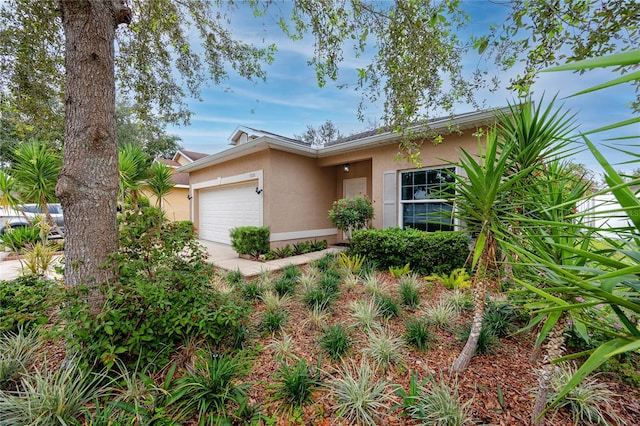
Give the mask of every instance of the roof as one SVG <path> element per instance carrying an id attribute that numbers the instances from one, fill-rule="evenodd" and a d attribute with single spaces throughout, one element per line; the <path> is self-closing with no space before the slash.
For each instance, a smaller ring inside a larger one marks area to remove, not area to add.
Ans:
<path id="1" fill-rule="evenodd" d="M 280 140 L 292 143 L 300 144 L 306 146 L 310 146 L 310 143 L 281 135 L 275 133 L 249 127 L 245 126 L 238 126 L 234 131 L 229 139 L 230 143 L 233 145 L 237 145 L 241 135 L 244 133 L 248 136 L 248 141 L 249 141 L 263 137 Z"/>
<path id="2" fill-rule="evenodd" d="M 176 168 L 181 166 L 181 164 L 176 161 L 164 158 L 157 158 L 153 161 L 156 161 L 162 164 L 164 164 L 168 166 Z"/>
<path id="3" fill-rule="evenodd" d="M 345 137 L 329 143 L 322 147 L 314 148 L 309 144 L 269 132 L 262 131 L 242 126 L 238 126 L 230 138 L 232 144 L 237 143 L 242 133 L 254 136 L 243 143 L 235 145 L 228 149 L 198 160 L 178 168 L 179 172 L 190 172 L 271 148 L 308 157 L 319 158 L 397 142 L 401 135 L 383 128 L 368 131 Z M 418 125 L 408 130 L 417 132 L 428 129 L 438 132 L 451 132 L 453 128 L 464 129 L 487 125 L 495 121 L 496 112 L 509 113 L 509 108 L 500 108 L 473 112 L 433 119 L 424 124 Z"/>
<path id="4" fill-rule="evenodd" d="M 174 172 L 172 175 L 172 182 L 176 185 L 189 185 L 189 173 L 181 172 Z"/>
<path id="5" fill-rule="evenodd" d="M 193 162 L 208 156 L 210 154 L 201 153 L 193 151 L 182 150 L 178 150 L 174 156 L 173 159 L 175 160 L 179 154 L 187 158 Z"/>

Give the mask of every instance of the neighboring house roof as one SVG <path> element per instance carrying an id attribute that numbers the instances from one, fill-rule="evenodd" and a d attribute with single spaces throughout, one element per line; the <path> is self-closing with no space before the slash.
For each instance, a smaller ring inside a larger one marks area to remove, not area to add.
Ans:
<path id="1" fill-rule="evenodd" d="M 178 169 L 179 172 L 190 172 L 241 157 L 270 148 L 292 153 L 308 157 L 319 158 L 371 147 L 396 143 L 400 135 L 394 132 L 377 129 L 364 132 L 339 139 L 317 148 L 313 148 L 310 144 L 276 134 L 238 125 L 230 139 L 232 147 L 223 151 L 205 157 L 183 166 Z M 500 108 L 473 112 L 429 120 L 427 124 L 410 129 L 417 132 L 426 128 L 441 132 L 449 132 L 452 128 L 465 129 L 489 124 L 495 121 L 496 112 L 509 113 L 509 108 Z"/>
<path id="2" fill-rule="evenodd" d="M 302 141 L 266 131 L 244 126 L 238 126 L 234 131 L 229 139 L 230 145 L 239 145 L 263 137 L 280 140 L 305 146 L 310 146 L 309 142 Z"/>
<path id="3" fill-rule="evenodd" d="M 172 159 L 160 158 L 153 160 L 166 165 L 173 169 L 172 178 L 173 183 L 177 186 L 189 186 L 189 175 L 188 173 L 176 171 L 179 167 L 184 166 L 177 160 L 181 157 L 185 159 L 190 163 L 199 159 L 206 158 L 209 154 L 183 150 L 178 150 Z"/>
<path id="4" fill-rule="evenodd" d="M 210 154 L 201 153 L 193 151 L 182 150 L 178 150 L 174 156 L 173 158 L 174 162 L 178 156 L 181 155 L 186 158 L 192 162 L 208 156 Z"/>

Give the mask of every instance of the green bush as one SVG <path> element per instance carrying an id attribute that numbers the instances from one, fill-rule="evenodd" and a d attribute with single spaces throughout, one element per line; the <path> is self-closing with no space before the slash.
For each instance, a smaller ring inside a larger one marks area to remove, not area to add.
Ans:
<path id="1" fill-rule="evenodd" d="M 329 220 L 338 228 L 346 232 L 348 235 L 354 230 L 368 227 L 369 222 L 374 218 L 374 209 L 371 200 L 365 196 L 358 196 L 354 197 L 341 199 L 334 202 L 332 208 L 328 213 Z"/>
<path id="2" fill-rule="evenodd" d="M 61 289 L 55 281 L 34 275 L 25 275 L 10 281 L 0 281 L 0 332 L 8 331 L 15 332 L 20 328 L 28 330 L 35 326 L 49 322 L 49 310 L 60 301 Z"/>
<path id="3" fill-rule="evenodd" d="M 255 256 L 269 252 L 270 248 L 269 243 L 270 235 L 270 231 L 268 227 L 243 226 L 231 229 L 230 234 L 232 248 L 239 254 Z"/>
<path id="4" fill-rule="evenodd" d="M 18 253 L 22 252 L 25 247 L 29 245 L 33 245 L 37 242 L 41 241 L 41 233 L 39 227 L 35 226 L 16 226 L 15 228 L 7 229 L 0 235 L 3 245 Z"/>
<path id="5" fill-rule="evenodd" d="M 214 267 L 206 263 L 204 253 L 194 237 L 192 229 L 167 222 L 161 212 L 152 208 L 124 216 L 120 231 L 120 250 L 115 259 L 119 272 L 119 280 L 104 287 L 105 306 L 97 316 L 91 313 L 81 290 L 70 294 L 67 303 L 67 337 L 70 348 L 80 350 L 110 367 L 118 360 L 130 366 L 137 362 L 154 363 L 160 368 L 166 365 L 173 350 L 193 336 L 213 345 L 237 345 L 244 335 L 248 320 L 248 306 L 238 298 L 216 292 L 209 286 Z"/>
<path id="6" fill-rule="evenodd" d="M 383 230 L 364 230 L 354 231 L 351 243 L 351 253 L 365 256 L 380 269 L 400 268 L 409 263 L 413 272 L 424 275 L 432 274 L 449 273 L 453 270 L 464 266 L 469 254 L 469 237 L 459 232 L 426 232 L 413 229 L 388 228 Z"/>

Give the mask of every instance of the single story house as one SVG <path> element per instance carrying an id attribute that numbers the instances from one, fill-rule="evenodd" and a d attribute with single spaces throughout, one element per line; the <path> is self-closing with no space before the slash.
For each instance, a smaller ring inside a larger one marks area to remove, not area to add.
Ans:
<path id="1" fill-rule="evenodd" d="M 208 156 L 208 154 L 184 150 L 178 150 L 171 159 L 159 158 L 154 159 L 154 162 L 159 162 L 171 168 L 172 172 L 172 180 L 175 186 L 163 199 L 162 206 L 168 219 L 174 221 L 191 220 L 189 196 L 189 174 L 184 172 L 177 172 L 178 168 Z M 142 186 L 142 192 L 149 200 L 153 207 L 156 203 L 156 198 L 147 186 Z"/>
<path id="2" fill-rule="evenodd" d="M 330 223 L 327 213 L 336 199 L 364 194 L 373 200 L 375 212 L 373 228 L 410 227 L 431 231 L 454 229 L 453 220 L 436 224 L 424 222 L 427 214 L 444 209 L 450 211 L 448 200 L 431 197 L 447 177 L 442 171 L 448 160 L 457 161 L 460 147 L 473 154 L 478 151 L 477 129 L 491 125 L 496 121 L 494 109 L 431 120 L 428 127 L 444 137 L 437 146 L 426 140 L 421 149 L 422 166 L 418 168 L 412 162 L 396 160 L 401 136 L 393 132 L 370 131 L 346 137 L 319 147 L 313 147 L 304 142 L 248 127 L 238 127 L 230 137 L 231 148 L 195 161 L 179 168 L 178 172 L 189 173 L 191 215 L 200 239 L 230 244 L 229 230 L 239 226 L 266 226 L 270 228 L 272 249 L 305 240 L 326 240 L 331 244 L 344 240 L 344 236 Z"/>

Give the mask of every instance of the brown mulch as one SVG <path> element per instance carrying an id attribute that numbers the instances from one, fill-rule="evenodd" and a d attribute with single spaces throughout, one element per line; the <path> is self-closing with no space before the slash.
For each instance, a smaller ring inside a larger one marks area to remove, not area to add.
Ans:
<path id="1" fill-rule="evenodd" d="M 389 391 L 393 393 L 397 386 L 408 389 L 411 376 L 416 373 L 421 380 L 432 375 L 436 378 L 442 377 L 449 384 L 457 380 L 460 399 L 464 402 L 471 400 L 471 412 L 476 423 L 490 425 L 529 425 L 537 384 L 536 363 L 530 359 L 534 345 L 534 339 L 530 334 L 500 339 L 492 355 L 476 355 L 467 369 L 456 378 L 449 376 L 449 369 L 464 345 L 456 337 L 455 328 L 471 320 L 471 311 L 459 316 L 451 327 L 437 331 L 437 338 L 431 349 L 421 352 L 405 346 L 402 353 L 403 363 L 390 369 L 379 377 L 389 383 Z M 326 355 L 322 355 L 318 343 L 320 332 L 306 323 L 308 309 L 297 295 L 286 308 L 289 313 L 284 330 L 295 342 L 293 351 L 297 357 L 304 358 L 309 365 L 316 365 L 320 356 L 325 380 L 340 366 L 339 362 L 331 361 Z M 278 413 L 282 406 L 281 401 L 273 401 L 273 392 L 268 386 L 279 367 L 273 351 L 266 347 L 276 336 L 260 336 L 257 346 L 262 348 L 246 381 L 252 383 L 250 394 L 252 401 L 262 403 L 266 414 Z M 424 318 L 424 307 L 439 299 L 441 293 L 449 291 L 439 286 L 423 286 L 421 293 L 422 305 L 412 312 L 403 307 L 401 315 L 388 321 L 386 325 L 394 336 L 402 336 L 405 330 L 404 325 L 407 318 Z M 336 414 L 331 400 L 324 391 L 318 391 L 314 397 L 315 402 L 304 408 L 303 424 L 343 424 Z M 339 299 L 333 304 L 328 323 L 353 324 L 349 307 L 351 302 L 371 297 L 361 284 L 355 288 L 342 290 Z M 613 403 L 618 415 L 627 420 L 626 425 L 639 424 L 637 413 L 631 401 L 639 401 L 640 391 L 622 383 L 613 382 L 610 387 L 623 397 Z M 345 357 L 359 363 L 361 356 L 360 349 L 366 346 L 366 334 L 353 326 L 354 349 Z M 399 409 L 390 406 L 381 425 L 401 425 L 414 424 L 408 417 L 402 417 Z M 573 424 L 567 412 L 561 410 L 554 418 L 547 414 L 547 424 L 561 426 Z M 383 273 L 384 288 L 399 301 L 397 280 L 387 273 Z M 257 326 L 264 309 L 258 302 L 252 319 Z M 284 413 L 277 424 L 293 424 Z M 401 403 L 400 397 L 395 397 L 396 403 Z"/>

